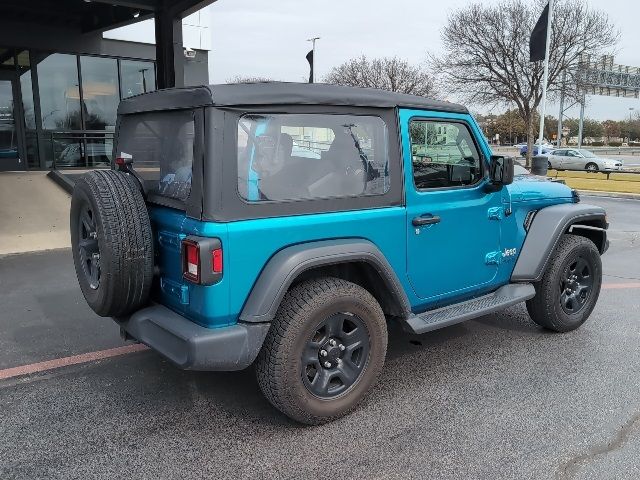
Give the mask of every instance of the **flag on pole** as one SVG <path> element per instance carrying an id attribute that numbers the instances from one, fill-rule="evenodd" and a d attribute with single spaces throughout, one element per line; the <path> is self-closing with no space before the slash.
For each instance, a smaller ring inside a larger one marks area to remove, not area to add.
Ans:
<path id="1" fill-rule="evenodd" d="M 531 35 L 529 44 L 530 56 L 530 61 L 532 62 L 544 60 L 546 56 L 546 50 L 549 9 L 549 4 L 547 4 L 544 9 L 533 30 Z"/>
<path id="2" fill-rule="evenodd" d="M 313 50 L 311 50 L 307 53 L 306 58 L 309 63 L 310 67 L 309 83 L 313 83 L 314 73 L 314 62 L 313 64 L 314 58 L 314 54 Z"/>

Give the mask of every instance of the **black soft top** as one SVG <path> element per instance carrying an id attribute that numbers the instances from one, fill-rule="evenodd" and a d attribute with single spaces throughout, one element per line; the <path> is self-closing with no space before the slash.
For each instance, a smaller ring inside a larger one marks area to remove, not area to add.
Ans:
<path id="1" fill-rule="evenodd" d="M 291 83 L 277 82 L 226 84 L 158 90 L 125 99 L 119 104 L 118 113 L 122 115 L 150 111 L 180 109 L 207 106 L 236 107 L 266 105 L 317 105 L 392 108 L 400 107 L 460 113 L 468 113 L 467 107 L 460 105 L 413 95 L 396 93 L 378 89 L 349 87 L 325 84 Z"/>

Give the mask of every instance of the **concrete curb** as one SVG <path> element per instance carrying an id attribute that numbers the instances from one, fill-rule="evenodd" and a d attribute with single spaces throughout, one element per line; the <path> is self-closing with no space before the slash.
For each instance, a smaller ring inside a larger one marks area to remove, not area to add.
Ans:
<path id="1" fill-rule="evenodd" d="M 629 199 L 640 200 L 640 194 L 629 193 L 615 192 L 598 191 L 584 190 L 578 190 L 579 195 L 589 196 L 604 197 L 624 199 Z"/>
<path id="2" fill-rule="evenodd" d="M 74 184 L 74 182 L 66 176 L 56 170 L 52 170 L 46 174 L 49 179 L 50 179 L 68 193 L 72 195 Z"/>

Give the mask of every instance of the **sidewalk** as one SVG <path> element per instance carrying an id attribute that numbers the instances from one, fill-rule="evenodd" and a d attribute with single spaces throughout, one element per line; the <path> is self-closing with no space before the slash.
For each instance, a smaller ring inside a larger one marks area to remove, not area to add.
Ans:
<path id="1" fill-rule="evenodd" d="M 0 172 L 0 255 L 7 254 L 70 247 L 69 230 L 69 219 L 70 197 L 63 189 L 47 178 L 46 172 Z"/>

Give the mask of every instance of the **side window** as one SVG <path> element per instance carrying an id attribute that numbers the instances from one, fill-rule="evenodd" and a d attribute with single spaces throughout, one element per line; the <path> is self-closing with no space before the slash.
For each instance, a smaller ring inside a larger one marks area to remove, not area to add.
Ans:
<path id="1" fill-rule="evenodd" d="M 387 127 L 381 118 L 372 116 L 316 114 L 252 114 L 243 116 L 239 121 L 237 138 L 238 170 L 238 192 L 243 199 L 251 202 L 299 200 L 348 197 L 368 195 L 382 195 L 389 190 L 388 145 Z"/>
<path id="2" fill-rule="evenodd" d="M 120 123 L 117 151 L 118 155 L 124 153 L 132 156 L 136 172 L 142 177 L 149 192 L 180 200 L 186 200 L 191 193 L 192 169 L 194 154 L 195 124 L 193 111 L 188 110 L 164 112 L 150 112 L 123 116 Z"/>
<path id="3" fill-rule="evenodd" d="M 480 158 L 478 151 L 467 126 L 461 123 L 429 120 L 413 120 L 410 124 L 410 141 L 414 182 L 417 189 L 427 189 L 453 187 L 472 185 L 480 181 L 483 175 Z"/>

